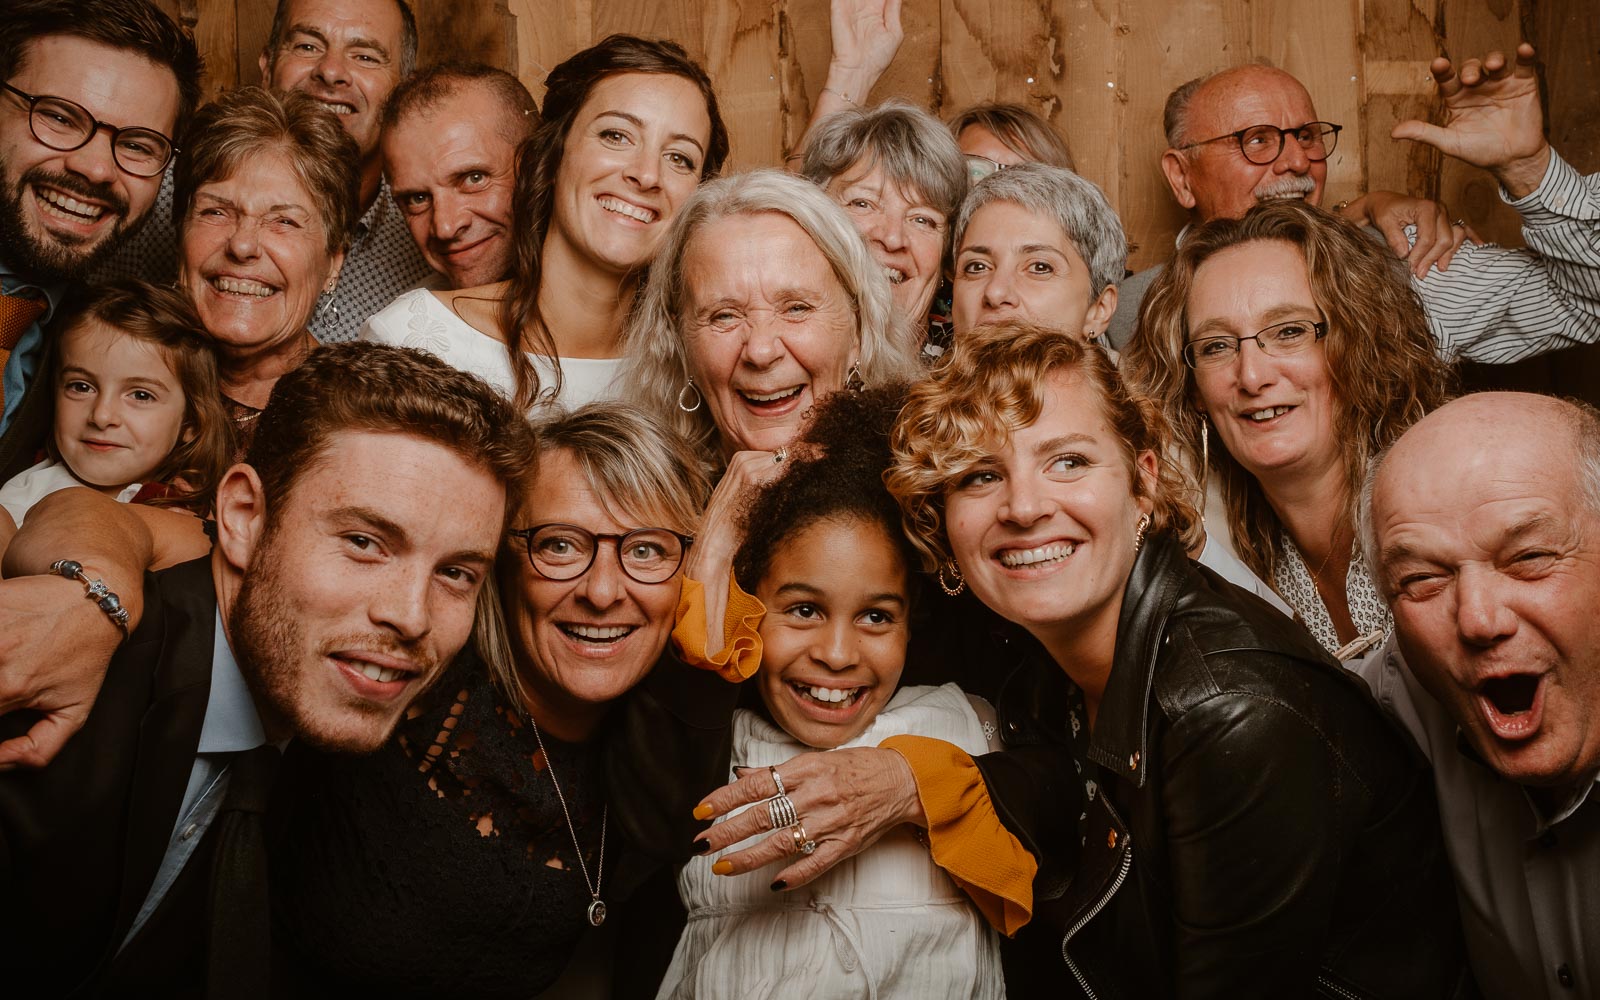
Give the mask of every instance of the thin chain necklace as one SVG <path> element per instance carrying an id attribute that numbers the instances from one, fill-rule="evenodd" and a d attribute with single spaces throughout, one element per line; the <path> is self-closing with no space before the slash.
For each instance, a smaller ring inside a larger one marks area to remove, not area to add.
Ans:
<path id="1" fill-rule="evenodd" d="M 600 890 L 603 878 L 603 867 L 609 803 L 603 807 L 602 830 L 596 876 L 594 880 L 590 880 L 576 833 L 564 796 L 554 773 L 551 759 L 543 744 L 539 728 L 530 713 L 526 713 L 541 755 L 545 762 L 545 770 L 550 776 L 570 834 L 579 866 L 592 901 L 587 910 L 587 919 L 592 926 L 600 927 L 606 918 L 606 905 L 600 897 Z"/>

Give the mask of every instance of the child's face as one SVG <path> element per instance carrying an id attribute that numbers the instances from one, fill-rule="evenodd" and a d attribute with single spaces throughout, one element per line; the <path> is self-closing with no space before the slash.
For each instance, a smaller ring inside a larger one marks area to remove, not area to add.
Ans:
<path id="1" fill-rule="evenodd" d="M 768 610 L 760 630 L 764 648 L 758 688 L 776 723 L 806 745 L 827 749 L 843 744 L 864 731 L 892 697 L 902 673 L 909 634 L 907 621 L 909 612 L 907 569 L 896 546 L 877 523 L 853 519 L 820 521 L 795 534 L 778 547 L 756 593 Z"/>
<path id="2" fill-rule="evenodd" d="M 62 458 L 76 476 L 87 483 L 113 491 L 143 480 L 162 463 L 180 439 L 186 410 L 186 397 L 161 348 L 120 332 L 96 320 L 88 319 L 68 330 L 63 337 L 61 373 L 56 387 L 54 440 Z"/>

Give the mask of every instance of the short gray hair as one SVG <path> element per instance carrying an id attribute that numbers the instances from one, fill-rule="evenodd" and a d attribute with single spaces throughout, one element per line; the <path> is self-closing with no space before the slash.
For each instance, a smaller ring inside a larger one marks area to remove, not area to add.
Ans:
<path id="1" fill-rule="evenodd" d="M 1211 73 L 1190 80 L 1180 85 L 1170 93 L 1165 104 L 1163 114 L 1163 124 L 1166 140 L 1169 147 L 1175 149 L 1181 148 L 1187 138 L 1189 126 L 1189 110 L 1195 93 L 1217 73 Z"/>
<path id="2" fill-rule="evenodd" d="M 1127 254 L 1127 241 L 1121 221 L 1100 188 L 1070 170 L 1041 163 L 1022 164 L 990 174 L 974 185 L 952 224 L 952 253 L 958 253 L 966 230 L 976 212 L 993 202 L 1009 202 L 1057 223 L 1089 270 L 1092 296 L 1098 296 L 1105 287 L 1119 283 L 1124 276 Z"/>
<path id="3" fill-rule="evenodd" d="M 706 406 L 687 413 L 677 403 L 689 372 L 682 328 L 690 293 L 683 267 L 686 247 L 704 226 L 729 216 L 780 214 L 792 220 L 810 237 L 832 267 L 854 310 L 860 347 L 859 374 L 870 385 L 915 378 L 920 372 L 916 358 L 920 343 L 905 321 L 895 317 L 889 284 L 882 267 L 873 260 L 862 237 L 841 208 L 813 184 L 780 170 L 762 169 L 705 182 L 684 205 L 664 236 L 623 337 L 622 354 L 626 360 L 620 376 L 624 396 L 667 418 L 685 436 L 701 445 L 712 441 L 716 432 Z"/>
<path id="4" fill-rule="evenodd" d="M 869 109 L 848 109 L 827 117 L 817 124 L 809 135 L 801 168 L 802 176 L 824 187 L 862 161 L 881 166 L 889 180 L 908 194 L 913 192 L 926 200 L 930 206 L 948 217 L 956 211 L 966 193 L 968 181 L 966 161 L 950 131 L 932 115 L 903 101 L 889 100 Z"/>
<path id="5" fill-rule="evenodd" d="M 1574 467 L 1580 494 L 1592 513 L 1600 517 L 1600 410 L 1583 400 L 1567 397 L 1557 400 L 1565 406 L 1575 444 Z M 1390 451 L 1403 439 L 1404 435 L 1374 455 L 1363 481 L 1356 513 L 1357 536 L 1368 571 L 1380 595 L 1386 602 L 1393 596 L 1385 589 L 1373 513 L 1376 480 Z"/>
<path id="6" fill-rule="evenodd" d="M 576 461 L 585 485 L 617 520 L 643 516 L 652 525 L 688 535 L 695 534 L 712 489 L 711 471 L 694 447 L 657 417 L 636 406 L 619 402 L 595 402 L 533 425 L 534 466 L 556 452 L 566 452 Z M 525 571 L 522 552 L 504 552 L 496 575 L 492 574 L 480 593 L 473 643 L 497 685 L 513 700 L 524 696 L 507 635 L 507 616 L 501 602 L 508 596 L 515 600 L 520 591 L 495 579 L 515 571 Z M 526 497 L 510 497 L 512 517 L 526 521 Z M 537 474 L 527 477 L 530 490 Z M 505 544 L 515 551 L 515 542 Z"/>

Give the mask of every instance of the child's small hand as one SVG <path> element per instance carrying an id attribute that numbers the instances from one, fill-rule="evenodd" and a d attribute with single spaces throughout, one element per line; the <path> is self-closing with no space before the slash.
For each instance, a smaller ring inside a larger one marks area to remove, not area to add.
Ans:
<path id="1" fill-rule="evenodd" d="M 890 749 L 854 748 L 800 755 L 776 768 L 800 823 L 777 831 L 751 847 L 718 859 L 712 870 L 718 875 L 734 875 L 757 870 L 777 860 L 791 856 L 795 861 L 772 882 L 774 892 L 807 884 L 840 862 L 871 846 L 888 831 L 903 823 L 926 823 L 913 775 L 903 756 Z M 739 780 L 708 795 L 695 810 L 695 818 L 710 821 L 744 805 L 773 798 L 778 790 L 770 768 L 746 769 Z M 759 805 L 705 831 L 695 840 L 698 853 L 712 853 L 773 828 L 769 809 Z M 808 840 L 816 845 L 812 854 L 802 854 L 800 845 Z"/>

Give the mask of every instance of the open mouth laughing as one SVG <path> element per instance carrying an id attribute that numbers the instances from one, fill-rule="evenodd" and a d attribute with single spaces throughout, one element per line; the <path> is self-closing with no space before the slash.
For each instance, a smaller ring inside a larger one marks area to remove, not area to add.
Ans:
<path id="1" fill-rule="evenodd" d="M 848 709 L 854 707 L 868 689 L 865 685 L 847 688 L 834 688 L 797 682 L 789 682 L 789 686 L 798 699 L 826 709 Z"/>
<path id="2" fill-rule="evenodd" d="M 1544 705 L 1545 675 L 1524 673 L 1491 677 L 1479 683 L 1475 693 L 1485 719 L 1493 735 L 1504 741 L 1523 741 L 1533 736 L 1539 731 Z"/>

